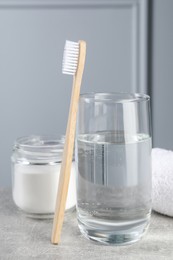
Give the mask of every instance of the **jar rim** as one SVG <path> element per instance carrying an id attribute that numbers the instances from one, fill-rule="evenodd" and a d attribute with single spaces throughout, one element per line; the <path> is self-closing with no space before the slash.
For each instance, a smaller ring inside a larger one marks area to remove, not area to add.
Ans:
<path id="1" fill-rule="evenodd" d="M 146 102 L 150 100 L 150 96 L 146 94 L 141 93 L 137 93 L 119 92 L 97 92 L 92 92 L 88 93 L 84 93 L 80 95 L 80 100 L 84 100 L 87 102 L 103 102 L 118 103 L 122 103 L 141 102 Z"/>
<path id="2" fill-rule="evenodd" d="M 17 138 L 14 143 L 13 148 L 12 161 L 18 162 L 26 164 L 48 164 L 62 161 L 62 157 L 64 145 L 64 136 L 52 135 L 28 135 L 30 136 L 25 136 Z"/>
<path id="3" fill-rule="evenodd" d="M 24 136 L 20 137 L 15 140 L 14 145 L 15 147 L 20 149 L 21 148 L 25 149 L 29 148 L 38 149 L 57 149 L 59 150 L 64 144 L 64 138 L 62 135 L 61 137 L 57 135 L 27 135 L 29 136 Z"/>

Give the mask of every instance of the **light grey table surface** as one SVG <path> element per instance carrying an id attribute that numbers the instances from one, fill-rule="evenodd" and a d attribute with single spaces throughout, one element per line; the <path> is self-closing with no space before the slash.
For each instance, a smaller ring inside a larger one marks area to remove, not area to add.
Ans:
<path id="1" fill-rule="evenodd" d="M 0 260 L 13 259 L 11 260 L 20 259 L 42 259 L 40 260 L 49 259 L 53 260 L 55 259 L 59 260 L 63 259 L 68 260 L 90 259 L 94 260 L 101 259 L 107 260 L 116 259 L 116 260 L 123 259 L 133 260 L 135 259 L 142 260 L 146 259 L 147 260 L 164 259 L 166 260 L 173 259 L 173 218 L 166 217 L 153 212 L 152 214 L 150 227 L 147 233 L 141 241 L 129 246 L 120 246 L 122 247 L 98 245 L 84 238 L 80 233 L 77 226 L 76 216 L 76 212 L 66 214 L 62 233 L 62 237 L 60 245 L 51 245 L 50 240 L 52 225 L 52 220 L 36 220 L 25 217 L 15 206 L 11 197 L 11 191 L 8 189 L 1 189 L 0 192 Z"/>

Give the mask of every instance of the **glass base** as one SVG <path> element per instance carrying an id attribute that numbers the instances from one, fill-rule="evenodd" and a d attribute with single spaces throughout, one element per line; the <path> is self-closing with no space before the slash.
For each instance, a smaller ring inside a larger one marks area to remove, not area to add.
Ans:
<path id="1" fill-rule="evenodd" d="M 110 228 L 110 225 L 107 230 L 104 225 L 104 228 L 100 227 L 102 226 L 96 227 L 96 225 L 90 224 L 88 224 L 90 223 L 84 224 L 78 217 L 78 225 L 81 232 L 87 239 L 107 245 L 113 245 L 117 246 L 128 245 L 136 242 L 142 238 L 142 237 L 146 232 L 148 228 L 149 224 L 149 218 L 138 225 L 133 226 L 127 225 L 120 226 L 120 225 L 115 226 Z"/>

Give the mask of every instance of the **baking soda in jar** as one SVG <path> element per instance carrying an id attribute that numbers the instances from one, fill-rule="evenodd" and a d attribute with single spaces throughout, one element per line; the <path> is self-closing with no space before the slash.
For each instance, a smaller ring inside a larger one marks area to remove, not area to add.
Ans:
<path id="1" fill-rule="evenodd" d="M 11 158 L 12 164 L 12 187 L 13 199 L 17 207 L 27 214 L 28 216 L 36 218 L 49 218 L 53 217 L 55 208 L 57 192 L 61 166 L 64 141 L 63 139 L 59 139 L 55 136 L 29 136 L 23 137 L 17 139 L 13 147 L 13 153 Z M 72 163 L 70 180 L 66 204 L 66 211 L 74 209 L 76 203 L 75 172 L 75 166 L 74 161 Z"/>

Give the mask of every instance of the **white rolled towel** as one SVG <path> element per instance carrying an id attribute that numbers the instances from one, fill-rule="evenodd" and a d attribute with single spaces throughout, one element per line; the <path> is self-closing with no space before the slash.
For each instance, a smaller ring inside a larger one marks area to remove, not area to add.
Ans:
<path id="1" fill-rule="evenodd" d="M 173 151 L 169 151 L 164 149 L 154 148 L 152 151 L 152 191 L 153 209 L 159 213 L 173 217 Z"/>

